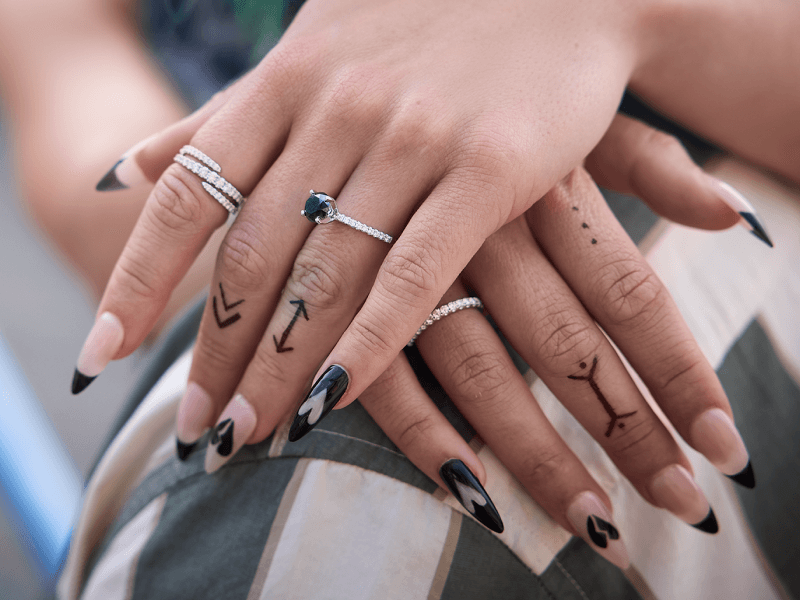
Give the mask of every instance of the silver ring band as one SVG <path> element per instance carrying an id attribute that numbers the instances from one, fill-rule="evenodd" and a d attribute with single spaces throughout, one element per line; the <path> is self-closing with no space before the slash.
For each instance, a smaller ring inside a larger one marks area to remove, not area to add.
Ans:
<path id="1" fill-rule="evenodd" d="M 453 313 L 466 309 L 472 308 L 483 309 L 483 302 L 477 297 L 469 297 L 457 300 L 441 306 L 433 311 L 428 318 L 417 331 L 412 338 L 407 344 L 407 348 L 413 346 L 419 335 L 434 323 Z"/>
<path id="2" fill-rule="evenodd" d="M 301 214 L 311 221 L 317 224 L 326 224 L 335 220 L 387 243 L 392 243 L 393 239 L 391 236 L 339 212 L 336 204 L 335 199 L 323 193 L 317 193 L 312 189 Z"/>
<path id="3" fill-rule="evenodd" d="M 204 180 L 203 186 L 205 190 L 231 214 L 235 215 L 246 200 L 240 192 L 229 182 L 219 174 L 221 170 L 220 166 L 203 152 L 192 146 L 186 145 L 181 149 L 179 154 L 175 155 L 174 161 Z M 186 155 L 197 158 L 200 162 L 190 159 Z"/>

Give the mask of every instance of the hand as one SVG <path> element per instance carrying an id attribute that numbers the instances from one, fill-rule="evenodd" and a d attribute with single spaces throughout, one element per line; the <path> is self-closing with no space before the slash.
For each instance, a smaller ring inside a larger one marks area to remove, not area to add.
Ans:
<path id="1" fill-rule="evenodd" d="M 200 333 L 192 377 L 220 404 L 237 388 L 261 406 L 269 395 L 278 407 L 295 400 L 318 365 L 343 364 L 353 376 L 341 403 L 351 402 L 391 361 L 489 234 L 519 214 L 578 163 L 598 141 L 610 121 L 635 60 L 634 13 L 547 3 L 526 13 L 515 1 L 492 7 L 418 2 L 358 3 L 350 2 L 308 3 L 279 45 L 190 140 L 223 166 L 223 175 L 251 198 L 223 242 L 212 287 L 219 311 L 215 317 L 211 298 Z M 202 189 L 199 178 L 176 164 L 162 174 L 116 267 L 100 306 L 96 337 L 106 340 L 104 359 L 125 357 L 140 344 L 160 313 L 170 293 L 212 231 L 223 223 L 227 213 Z M 311 186 L 337 197 L 340 210 L 398 238 L 391 248 L 340 224 L 314 228 L 297 215 Z M 280 339 L 296 309 L 289 301 L 302 298 L 314 314 L 304 330 L 293 330 L 294 353 L 282 353 L 282 366 L 275 368 L 273 338 Z M 223 289 L 226 305 L 242 299 L 238 324 L 221 328 L 228 316 L 220 316 Z M 278 414 L 263 414 L 253 439 L 268 435 Z M 282 384 L 279 399 L 263 377 Z M 579 40 L 565 51 L 554 40 Z M 100 360 L 84 376 L 97 376 Z"/>

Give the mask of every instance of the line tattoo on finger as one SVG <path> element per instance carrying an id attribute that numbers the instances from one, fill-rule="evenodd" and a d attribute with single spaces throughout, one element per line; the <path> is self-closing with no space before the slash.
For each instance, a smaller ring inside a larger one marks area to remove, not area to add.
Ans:
<path id="1" fill-rule="evenodd" d="M 237 312 L 225 318 L 221 318 L 216 295 L 214 295 L 212 302 L 213 311 L 217 325 L 221 330 L 231 325 L 236 322 L 241 318 L 241 314 Z M 228 314 L 235 308 L 245 302 L 244 298 L 229 304 L 227 303 L 224 290 L 221 282 L 220 281 L 219 286 L 222 308 L 223 306 L 223 313 Z"/>
<path id="2" fill-rule="evenodd" d="M 309 317 L 306 310 L 304 300 L 302 299 L 289 301 L 291 302 L 289 303 L 297 306 L 295 313 L 290 322 L 282 334 L 280 341 L 273 334 L 273 338 L 276 348 L 276 352 L 280 353 L 292 351 L 294 347 L 286 347 L 285 345 L 290 333 L 292 330 L 301 313 L 302 313 L 306 321 L 308 321 Z"/>
<path id="3" fill-rule="evenodd" d="M 599 358 L 595 356 L 588 375 L 571 375 L 567 377 L 574 380 L 587 381 L 603 407 L 610 419 L 605 434 L 609 438 L 615 427 L 623 429 L 626 424 L 621 420 L 636 414 L 637 410 L 619 415 L 610 404 L 601 391 L 594 379 L 595 372 Z M 587 366 L 585 362 L 580 362 L 580 368 L 584 370 Z"/>

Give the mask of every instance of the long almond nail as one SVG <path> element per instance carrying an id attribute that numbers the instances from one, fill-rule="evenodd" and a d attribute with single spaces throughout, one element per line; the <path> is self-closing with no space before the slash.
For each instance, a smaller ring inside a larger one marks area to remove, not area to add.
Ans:
<path id="1" fill-rule="evenodd" d="M 96 186 L 96 190 L 102 192 L 126 189 L 148 181 L 146 176 L 139 166 L 135 154 L 155 137 L 155 134 L 139 142 L 123 154 L 122 156 L 101 179 Z"/>
<path id="2" fill-rule="evenodd" d="M 610 562 L 624 570 L 630 565 L 627 551 L 618 529 L 614 524 L 609 511 L 597 495 L 592 492 L 586 491 L 578 495 L 572 502 L 567 510 L 567 518 L 578 533 L 591 547 Z"/>
<path id="3" fill-rule="evenodd" d="M 124 339 L 124 331 L 120 320 L 110 312 L 104 312 L 96 321 L 85 342 L 78 359 L 72 382 L 72 393 L 77 394 L 84 390 L 103 370 L 120 349 Z"/>
<path id="4" fill-rule="evenodd" d="M 212 432 L 205 458 L 205 471 L 212 474 L 234 456 L 245 443 L 256 427 L 257 419 L 255 410 L 241 394 L 236 394 L 224 410 Z"/>
<path id="5" fill-rule="evenodd" d="M 658 505 L 668 510 L 687 523 L 704 532 L 713 534 L 718 532 L 718 525 L 714 513 L 705 496 L 690 473 L 681 465 L 673 464 L 661 470 L 653 479 L 649 487 L 651 494 Z"/>
<path id="6" fill-rule="evenodd" d="M 713 187 L 715 188 L 720 198 L 741 216 L 741 225 L 770 247 L 774 246 L 754 208 L 746 198 L 734 188 L 725 182 L 713 176 L 709 176 Z"/>
<path id="7" fill-rule="evenodd" d="M 502 520 L 493 502 L 479 481 L 467 466 L 460 459 L 452 459 L 445 462 L 439 470 L 440 475 L 453 495 L 472 516 L 486 527 L 498 533 L 502 533 L 504 529 Z"/>
<path id="8" fill-rule="evenodd" d="M 732 420 L 722 409 L 715 408 L 702 413 L 695 421 L 691 429 L 691 439 L 694 446 L 701 453 L 724 474 L 741 485 L 751 489 L 755 487 L 755 478 L 748 452 L 741 437 Z"/>
<path id="9" fill-rule="evenodd" d="M 347 371 L 341 366 L 334 364 L 329 367 L 315 383 L 297 413 L 290 429 L 288 439 L 293 442 L 298 440 L 305 435 L 319 423 L 334 407 L 346 391 L 349 384 L 349 377 Z"/>
<path id="10" fill-rule="evenodd" d="M 209 394 L 195 382 L 189 382 L 183 398 L 179 406 L 176 421 L 176 443 L 177 455 L 180 460 L 185 460 L 194 449 L 197 441 L 208 428 L 209 422 L 212 418 L 213 403 Z"/>

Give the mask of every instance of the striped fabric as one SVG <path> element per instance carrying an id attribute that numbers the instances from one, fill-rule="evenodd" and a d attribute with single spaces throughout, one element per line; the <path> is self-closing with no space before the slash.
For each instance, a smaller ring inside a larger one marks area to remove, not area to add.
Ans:
<path id="1" fill-rule="evenodd" d="M 759 482 L 757 490 L 738 490 L 695 452 L 681 442 L 722 526 L 718 536 L 704 535 L 643 501 L 594 442 L 532 372 L 528 375 L 533 391 L 548 417 L 611 497 L 634 566 L 623 574 L 553 522 L 477 439 L 471 442 L 487 468 L 487 487 L 507 526 L 500 536 L 487 531 L 404 457 L 357 403 L 331 414 L 300 442 L 287 444 L 285 425 L 262 444 L 246 447 L 212 477 L 203 473 L 203 444 L 182 464 L 173 455 L 174 412 L 186 382 L 191 357 L 186 353 L 163 376 L 112 443 L 91 480 L 59 592 L 64 600 L 191 598 L 196 599 L 474 599 L 775 598 L 788 597 L 782 586 L 797 594 L 798 543 L 785 523 L 800 518 L 788 481 L 797 481 L 800 350 L 800 211 L 799 196 L 734 162 L 719 163 L 716 172 L 749 196 L 777 244 L 773 251 L 747 237 L 742 228 L 711 234 L 659 222 L 643 236 L 639 245 L 674 296 L 706 355 L 719 372 L 752 455 Z M 754 534 L 774 567 L 767 566 Z M 472 430 L 462 424 L 461 430 L 469 439 Z"/>

